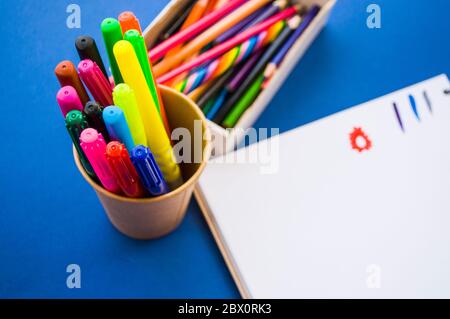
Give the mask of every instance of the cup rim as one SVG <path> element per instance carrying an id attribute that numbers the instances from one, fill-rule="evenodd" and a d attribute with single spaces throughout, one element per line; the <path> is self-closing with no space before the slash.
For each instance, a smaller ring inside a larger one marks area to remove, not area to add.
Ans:
<path id="1" fill-rule="evenodd" d="M 120 195 L 110 192 L 100 185 L 95 182 L 87 173 L 81 163 L 78 154 L 74 145 L 72 145 L 72 149 L 75 163 L 79 171 L 85 180 L 93 187 L 95 191 L 105 196 L 121 201 L 132 203 L 153 203 L 160 202 L 184 192 L 184 191 L 198 180 L 206 165 L 210 157 L 211 153 L 210 144 L 211 140 L 210 135 L 211 134 L 205 117 L 203 113 L 197 105 L 197 104 L 185 95 L 174 89 L 163 85 L 158 85 L 162 90 L 167 91 L 180 96 L 181 98 L 185 99 L 192 108 L 202 122 L 202 124 L 206 137 L 206 144 L 203 150 L 203 156 L 201 164 L 193 175 L 178 188 L 166 194 L 157 197 L 139 198 L 132 198 Z"/>

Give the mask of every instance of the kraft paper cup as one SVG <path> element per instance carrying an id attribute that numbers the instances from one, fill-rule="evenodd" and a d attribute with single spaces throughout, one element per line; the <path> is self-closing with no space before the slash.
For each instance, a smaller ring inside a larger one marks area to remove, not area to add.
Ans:
<path id="1" fill-rule="evenodd" d="M 84 179 L 92 186 L 104 208 L 111 223 L 123 234 L 136 239 L 152 239 L 166 235 L 175 230 L 184 217 L 195 186 L 210 156 L 210 136 L 206 120 L 197 105 L 184 95 L 168 87 L 160 86 L 161 94 L 171 129 L 182 128 L 188 129 L 191 135 L 191 141 L 192 159 L 196 150 L 203 152 L 195 157 L 202 159 L 200 163 L 181 163 L 180 168 L 183 176 L 184 184 L 175 190 L 162 196 L 152 198 L 134 199 L 121 196 L 109 192 L 88 176 L 80 162 L 75 147 L 73 151 L 76 165 Z M 201 149 L 194 147 L 194 135 L 194 120 L 200 120 L 202 128 Z"/>

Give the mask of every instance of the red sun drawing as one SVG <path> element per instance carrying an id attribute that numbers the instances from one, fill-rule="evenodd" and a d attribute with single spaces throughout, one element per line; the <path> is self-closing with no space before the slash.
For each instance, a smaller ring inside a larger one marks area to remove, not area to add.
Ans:
<path id="1" fill-rule="evenodd" d="M 364 131 L 359 127 L 355 127 L 353 131 L 350 135 L 350 140 L 352 149 L 353 149 L 361 153 L 361 152 L 370 150 L 372 147 L 372 142 Z"/>

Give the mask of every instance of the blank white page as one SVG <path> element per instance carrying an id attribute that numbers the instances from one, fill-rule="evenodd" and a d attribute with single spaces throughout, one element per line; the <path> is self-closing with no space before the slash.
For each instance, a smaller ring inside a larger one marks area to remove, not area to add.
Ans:
<path id="1" fill-rule="evenodd" d="M 215 227 L 220 236 L 238 275 L 238 280 L 252 298 L 395 298 L 450 297 L 450 96 L 443 91 L 450 88 L 447 76 L 442 75 L 296 129 L 278 136 L 279 152 L 271 156 L 273 163 L 279 163 L 276 173 L 266 175 L 268 164 L 239 164 L 223 163 L 224 158 L 215 159 L 207 166 L 199 184 Z M 257 152 L 267 148 L 270 139 L 226 155 L 227 160 L 250 151 Z M 350 135 L 353 131 L 355 136 L 353 149 Z"/>

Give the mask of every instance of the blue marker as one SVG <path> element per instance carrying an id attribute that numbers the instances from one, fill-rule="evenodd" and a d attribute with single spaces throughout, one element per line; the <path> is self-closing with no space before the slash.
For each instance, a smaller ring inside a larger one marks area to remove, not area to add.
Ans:
<path id="1" fill-rule="evenodd" d="M 139 145 L 134 148 L 131 152 L 131 160 L 134 165 L 143 185 L 150 194 L 154 196 L 157 196 L 165 194 L 169 192 L 169 189 L 157 164 L 150 150 L 146 146 Z"/>
<path id="2" fill-rule="evenodd" d="M 124 144 L 128 151 L 131 152 L 135 145 L 123 111 L 119 107 L 115 106 L 107 106 L 103 111 L 103 119 L 104 121 L 111 140 L 118 141 Z"/>

